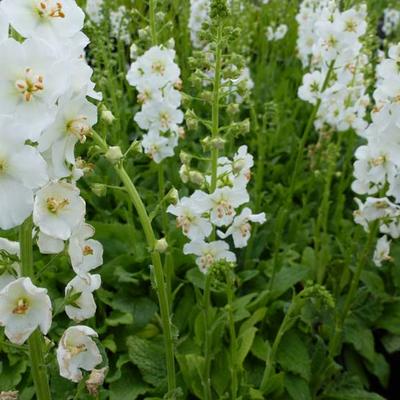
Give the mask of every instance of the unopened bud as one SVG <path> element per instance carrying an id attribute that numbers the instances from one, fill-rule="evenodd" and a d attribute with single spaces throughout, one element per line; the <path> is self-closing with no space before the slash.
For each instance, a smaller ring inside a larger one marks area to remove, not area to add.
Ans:
<path id="1" fill-rule="evenodd" d="M 211 141 L 210 143 L 212 148 L 220 150 L 223 150 L 226 142 L 226 140 L 220 137 L 216 137 L 218 138 L 211 139 Z"/>
<path id="2" fill-rule="evenodd" d="M 103 184 L 97 183 L 96 183 L 91 186 L 92 193 L 93 192 L 96 196 L 100 197 L 104 197 L 107 193 L 107 186 Z"/>
<path id="3" fill-rule="evenodd" d="M 228 105 L 227 110 L 228 114 L 233 115 L 237 115 L 240 110 L 240 109 L 239 105 L 235 103 L 232 103 Z"/>
<path id="4" fill-rule="evenodd" d="M 175 40 L 172 38 L 170 38 L 167 43 L 166 46 L 170 49 L 174 49 L 175 47 Z"/>
<path id="5" fill-rule="evenodd" d="M 188 109 L 185 115 L 185 118 L 186 124 L 189 130 L 196 130 L 198 126 L 198 119 L 196 115 L 193 111 L 193 110 Z"/>
<path id="6" fill-rule="evenodd" d="M 190 171 L 189 167 L 185 164 L 183 164 L 180 169 L 179 174 L 181 179 L 183 183 L 188 183 L 190 176 L 189 175 Z"/>
<path id="7" fill-rule="evenodd" d="M 136 61 L 136 60 L 138 57 L 138 48 L 136 44 L 134 42 L 130 47 L 130 57 L 131 61 Z"/>
<path id="8" fill-rule="evenodd" d="M 137 140 L 136 140 L 132 142 L 129 148 L 127 153 L 131 153 L 130 152 L 134 153 L 139 154 L 143 153 L 143 148 L 141 142 Z"/>
<path id="9" fill-rule="evenodd" d="M 192 183 L 199 186 L 203 185 L 203 184 L 205 181 L 204 175 L 201 172 L 197 171 L 190 171 L 189 174 L 189 178 Z"/>
<path id="10" fill-rule="evenodd" d="M 101 113 L 101 119 L 108 124 L 111 125 L 115 119 L 115 118 L 111 111 L 109 110 L 103 110 Z"/>
<path id="11" fill-rule="evenodd" d="M 183 151 L 181 151 L 180 154 L 180 159 L 182 163 L 182 164 L 189 165 L 191 163 L 192 157 L 190 154 Z"/>
<path id="12" fill-rule="evenodd" d="M 172 188 L 168 193 L 166 197 L 168 203 L 175 205 L 179 200 L 179 194 L 177 189 L 176 188 Z"/>
<path id="13" fill-rule="evenodd" d="M 105 156 L 112 164 L 114 164 L 118 162 L 123 158 L 123 154 L 120 147 L 118 146 L 111 146 L 106 153 Z"/>
<path id="14" fill-rule="evenodd" d="M 167 251 L 168 247 L 168 243 L 166 239 L 164 238 L 157 240 L 155 246 L 155 250 L 160 253 L 165 253 Z"/>

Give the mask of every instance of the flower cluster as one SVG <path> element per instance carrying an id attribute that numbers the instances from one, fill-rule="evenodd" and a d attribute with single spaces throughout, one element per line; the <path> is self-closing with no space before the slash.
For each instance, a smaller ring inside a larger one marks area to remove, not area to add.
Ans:
<path id="1" fill-rule="evenodd" d="M 400 11 L 396 9 L 388 8 L 384 10 L 384 17 L 383 21 L 382 30 L 385 34 L 387 36 L 389 36 L 396 31 L 396 30 L 399 26 L 400 22 Z"/>
<path id="2" fill-rule="evenodd" d="M 122 5 L 115 10 L 110 10 L 110 17 L 111 35 L 113 38 L 121 40 L 128 46 L 131 42 L 131 36 L 129 30 L 129 24 L 130 20 L 128 16 L 128 12 L 126 7 Z"/>
<path id="3" fill-rule="evenodd" d="M 364 71 L 369 59 L 363 52 L 363 46 L 360 39 L 366 32 L 366 7 L 362 5 L 342 12 L 332 3 L 323 6 L 314 2 L 305 1 L 297 18 L 300 26 L 299 39 L 298 43 L 299 53 L 304 65 L 308 65 L 311 71 L 305 74 L 302 85 L 299 89 L 299 98 L 312 104 L 319 104 L 315 127 L 321 130 L 326 124 L 337 131 L 346 131 L 353 128 L 360 135 L 367 125 L 364 119 L 366 115 L 366 109 L 369 104 Z"/>
<path id="4" fill-rule="evenodd" d="M 138 102 L 142 105 L 141 111 L 136 114 L 134 119 L 140 128 L 147 131 L 143 138 L 142 143 L 144 150 L 155 162 L 159 163 L 166 158 L 174 155 L 174 150 L 178 143 L 179 137 L 184 136 L 184 130 L 180 125 L 183 121 L 183 114 L 180 109 L 181 101 L 181 90 L 180 70 L 175 61 L 175 50 L 161 46 L 153 46 L 141 56 L 132 64 L 127 76 L 128 82 L 138 90 Z"/>
<path id="5" fill-rule="evenodd" d="M 398 68 L 400 57 L 400 45 L 390 46 L 388 57 L 377 66 L 377 86 L 374 94 L 375 106 L 371 114 L 372 122 L 362 135 L 367 140 L 367 144 L 360 146 L 357 150 L 355 155 L 357 160 L 354 165 L 354 172 L 355 180 L 352 187 L 357 194 L 371 196 L 363 203 L 358 199 L 359 210 L 355 214 L 356 222 L 362 225 L 367 231 L 371 222 L 379 220 L 379 230 L 383 235 L 378 243 L 374 258 L 375 264 L 380 266 L 384 260 L 389 260 L 390 242 L 389 237 L 396 239 L 400 236 L 400 173 L 400 150 L 398 138 L 400 134 L 400 106 L 398 102 L 400 94 L 400 74 Z"/>
<path id="6" fill-rule="evenodd" d="M 236 262 L 235 254 L 229 250 L 229 244 L 223 240 L 210 240 L 215 230 L 220 239 L 232 237 L 235 248 L 242 248 L 246 246 L 251 234 L 251 222 L 260 223 L 265 223 L 265 213 L 255 214 L 247 207 L 241 207 L 249 202 L 249 195 L 246 188 L 251 176 L 251 169 L 254 164 L 253 158 L 247 151 L 247 146 L 241 146 L 231 161 L 228 157 L 219 157 L 217 174 L 218 178 L 216 190 L 210 194 L 198 189 L 189 197 L 183 197 L 174 205 L 169 206 L 167 211 L 177 217 L 177 226 L 182 229 L 183 234 L 191 241 L 184 246 L 184 254 L 193 254 L 197 256 L 196 262 L 202 272 L 206 274 L 208 270 L 216 261 L 223 260 L 231 262 Z M 189 166 L 184 164 L 181 170 L 181 175 L 186 183 L 185 172 L 189 170 Z M 210 175 L 205 175 L 205 184 L 209 186 L 212 179 Z"/>
<path id="7" fill-rule="evenodd" d="M 190 5 L 190 14 L 189 27 L 191 36 L 191 40 L 194 48 L 202 48 L 204 44 L 200 37 L 201 30 L 204 23 L 209 21 L 210 4 L 210 0 L 191 0 Z"/>
<path id="8" fill-rule="evenodd" d="M 18 41 L 8 36 L 8 29 L 1 28 L 0 45 L 2 60 L 0 67 L 0 107 L 3 114 L 0 118 L 0 184 L 1 198 L 0 229 L 9 229 L 19 226 L 32 215 L 39 249 L 44 254 L 63 253 L 66 241 L 73 269 L 76 275 L 66 287 L 66 314 L 75 321 L 81 321 L 94 315 L 96 308 L 92 294 L 100 285 L 100 276 L 88 273 L 102 264 L 102 245 L 90 238 L 94 235 L 94 229 L 85 223 L 86 207 L 76 183 L 89 166 L 75 156 L 75 144 L 85 142 L 97 120 L 97 109 L 87 98 L 100 99 L 91 80 L 92 70 L 84 59 L 84 50 L 90 40 L 82 33 L 84 14 L 74 0 L 44 0 L 40 1 L 22 0 L 3 0 L 0 6 L 0 26 L 9 24 L 24 40 Z M 5 327 L 5 335 L 14 343 L 22 345 L 38 327 L 44 335 L 49 331 L 52 320 L 52 305 L 46 289 L 36 287 L 31 281 L 31 277 L 21 276 L 18 259 L 18 245 L 10 243 L 2 243 L 0 257 L 3 266 L 1 280 L 4 286 L 0 293 L 0 324 Z M 78 374 L 70 372 L 70 368 L 87 369 L 93 359 L 84 344 L 60 362 L 61 375 L 75 381 Z"/>
<path id="9" fill-rule="evenodd" d="M 91 21 L 96 24 L 100 24 L 103 19 L 103 5 L 104 1 L 102 0 L 87 0 L 86 5 L 85 11 Z"/>
<path id="10" fill-rule="evenodd" d="M 277 27 L 269 26 L 267 28 L 266 36 L 268 41 L 279 41 L 283 39 L 286 35 L 288 31 L 288 28 L 286 24 L 281 24 Z"/>

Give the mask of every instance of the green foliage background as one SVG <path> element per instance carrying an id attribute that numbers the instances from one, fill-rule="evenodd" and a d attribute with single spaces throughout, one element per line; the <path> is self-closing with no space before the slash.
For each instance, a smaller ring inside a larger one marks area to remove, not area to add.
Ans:
<path id="1" fill-rule="evenodd" d="M 247 57 L 255 85 L 249 104 L 242 111 L 241 118 L 251 118 L 251 133 L 236 139 L 235 146 L 247 144 L 256 161 L 251 189 L 252 209 L 256 212 L 265 211 L 269 220 L 262 227 L 254 229 L 249 247 L 239 254 L 233 308 L 228 308 L 225 285 L 212 290 L 212 391 L 215 399 L 229 399 L 231 359 L 228 322 L 232 312 L 238 336 L 236 359 L 239 367 L 240 399 L 303 400 L 376 400 L 384 398 L 371 390 L 387 387 L 391 372 L 387 357 L 400 350 L 400 270 L 398 266 L 400 246 L 394 245 L 394 262 L 377 269 L 370 262 L 361 277 L 361 282 L 343 331 L 343 346 L 338 357 L 329 360 L 327 344 L 334 328 L 335 313 L 340 313 L 356 264 L 365 251 L 366 234 L 353 221 L 352 165 L 354 150 L 361 142 L 353 131 L 342 133 L 340 143 L 336 133 L 324 138 L 312 133 L 295 188 L 294 202 L 290 209 L 282 211 L 300 138 L 311 113 L 311 108 L 296 97 L 304 72 L 296 55 L 297 26 L 295 20 L 299 1 L 274 0 L 262 8 L 248 0 L 235 24 L 242 29 L 242 38 L 231 48 Z M 137 216 L 123 191 L 110 189 L 104 197 L 97 197 L 91 189 L 97 183 L 119 186 L 119 182 L 111 167 L 89 144 L 78 150 L 95 165 L 95 172 L 81 182 L 82 194 L 88 203 L 89 221 L 96 229 L 96 237 L 105 247 L 105 264 L 100 270 L 104 286 L 95 294 L 99 312 L 89 323 L 100 335 L 100 342 L 109 372 L 99 398 L 113 400 L 162 399 L 166 391 L 164 351 L 157 300 L 153 287 L 148 250 Z M 172 218 L 168 217 L 170 251 L 175 267 L 172 287 L 173 299 L 173 320 L 176 336 L 179 392 L 175 398 L 203 399 L 202 382 L 204 328 L 201 314 L 204 279 L 191 258 L 181 254 L 184 241 Z M 122 43 L 110 38 L 108 23 L 98 26 L 88 25 L 86 31 L 91 39 L 89 54 L 98 87 L 103 93 L 105 106 L 114 113 L 116 120 L 112 126 L 100 122 L 96 130 L 109 136 L 109 142 L 127 149 L 130 141 L 142 135 L 132 118 L 138 107 L 134 91 L 125 80 L 129 59 L 129 49 Z M 64 287 L 72 276 L 67 256 L 48 258 L 36 254 L 36 267 L 43 287 L 48 288 L 57 313 L 49 338 L 56 343 L 69 322 L 62 311 Z M 162 40 L 174 36 L 185 92 L 192 93 L 190 59 L 192 52 L 188 27 L 189 1 L 172 0 L 160 2 L 159 6 L 172 24 L 161 31 Z M 34 399 L 26 349 L 10 345 L 0 333 L 0 390 L 19 389 L 21 400 Z M 157 167 L 144 156 L 136 155 L 127 161 L 127 168 L 150 212 L 156 209 L 159 200 Z M 52 352 L 48 358 L 54 399 L 89 399 L 84 386 L 76 387 L 60 377 Z M 380 46 L 376 31 L 384 8 L 394 2 L 383 0 L 368 0 L 370 31 L 366 40 L 371 49 Z M 188 194 L 179 177 L 180 160 L 176 157 L 167 160 L 167 191 L 173 186 L 179 189 L 181 195 Z M 272 23 L 286 23 L 290 29 L 282 42 L 266 42 L 265 28 Z M 189 131 L 180 146 L 186 151 L 198 154 L 204 131 Z M 146 14 L 147 6 L 143 0 L 123 1 L 106 0 L 106 12 L 122 4 Z M 321 236 L 316 227 L 324 196 L 328 196 L 330 206 L 326 231 Z M 140 42 L 136 31 L 146 26 L 146 21 L 133 13 L 128 15 L 133 42 Z M 315 285 L 321 261 L 326 267 L 325 289 Z M 161 236 L 162 222 L 159 214 L 153 221 Z M 332 182 L 326 178 L 333 167 L 334 171 Z M 5 236 L 16 238 L 16 232 L 6 232 Z M 198 113 L 208 114 L 208 109 L 197 109 Z M 346 8 L 359 1 L 346 1 Z"/>

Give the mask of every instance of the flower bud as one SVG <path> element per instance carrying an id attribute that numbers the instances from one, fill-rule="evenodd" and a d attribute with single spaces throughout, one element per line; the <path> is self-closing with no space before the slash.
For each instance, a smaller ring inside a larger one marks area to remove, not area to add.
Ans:
<path id="1" fill-rule="evenodd" d="M 101 113 L 101 119 L 108 124 L 111 125 L 115 119 L 115 118 L 111 111 L 109 110 L 103 110 Z"/>
<path id="2" fill-rule="evenodd" d="M 212 148 L 220 150 L 223 150 L 226 142 L 226 140 L 221 137 L 219 137 L 211 139 L 210 144 Z"/>
<path id="3" fill-rule="evenodd" d="M 174 49 L 175 47 L 175 40 L 172 38 L 170 38 L 167 43 L 166 46 L 170 49 Z"/>
<path id="4" fill-rule="evenodd" d="M 103 184 L 97 183 L 96 183 L 91 186 L 91 188 L 92 192 L 98 197 L 102 197 L 106 196 L 107 192 L 107 186 Z"/>
<path id="5" fill-rule="evenodd" d="M 157 240 L 155 246 L 155 251 L 156 251 L 160 253 L 164 253 L 167 251 L 168 247 L 168 243 L 166 239 L 164 238 Z"/>
<path id="6" fill-rule="evenodd" d="M 189 181 L 190 177 L 189 175 L 190 171 L 189 167 L 185 164 L 181 166 L 179 173 L 181 179 L 183 183 L 187 183 Z"/>
<path id="7" fill-rule="evenodd" d="M 129 148 L 127 153 L 129 153 L 131 152 L 135 154 L 142 154 L 143 152 L 143 148 L 141 142 L 137 140 L 136 140 L 132 142 Z"/>
<path id="8" fill-rule="evenodd" d="M 136 44 L 134 42 L 130 47 L 130 59 L 135 62 L 138 57 L 138 48 Z"/>
<path id="9" fill-rule="evenodd" d="M 239 113 L 240 109 L 239 105 L 235 103 L 230 103 L 227 108 L 227 113 L 230 115 L 235 115 Z"/>
<path id="10" fill-rule="evenodd" d="M 190 182 L 191 182 L 196 185 L 201 186 L 205 181 L 204 175 L 201 172 L 197 171 L 191 171 L 189 172 L 189 176 Z"/>
<path id="11" fill-rule="evenodd" d="M 192 158 L 192 156 L 190 154 L 183 151 L 181 151 L 180 154 L 180 159 L 182 163 L 182 164 L 189 165 L 190 165 Z"/>
<path id="12" fill-rule="evenodd" d="M 189 130 L 196 130 L 198 126 L 198 120 L 196 115 L 191 109 L 187 110 L 185 117 L 186 124 Z"/>
<path id="13" fill-rule="evenodd" d="M 168 203 L 171 204 L 176 205 L 179 199 L 179 194 L 177 189 L 176 188 L 172 188 L 168 193 L 166 197 Z"/>
<path id="14" fill-rule="evenodd" d="M 118 146 L 110 146 L 108 150 L 105 155 L 105 156 L 112 164 L 116 164 L 118 162 L 123 158 L 123 154 L 120 147 Z"/>

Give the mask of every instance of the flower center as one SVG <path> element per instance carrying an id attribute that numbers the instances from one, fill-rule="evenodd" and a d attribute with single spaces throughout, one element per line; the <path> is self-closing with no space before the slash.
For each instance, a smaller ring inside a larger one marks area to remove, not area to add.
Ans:
<path id="1" fill-rule="evenodd" d="M 31 68 L 26 68 L 23 79 L 16 80 L 15 85 L 18 91 L 22 94 L 25 101 L 29 103 L 32 99 L 33 95 L 38 93 L 44 90 L 44 79 L 42 75 L 36 75 Z"/>
<path id="2" fill-rule="evenodd" d="M 36 9 L 39 16 L 43 18 L 65 18 L 65 14 L 63 11 L 63 7 L 61 1 L 58 1 L 54 4 L 53 0 L 40 0 L 36 6 Z"/>
<path id="3" fill-rule="evenodd" d="M 85 345 L 84 344 L 80 344 L 78 345 L 71 345 L 67 346 L 69 352 L 72 356 L 76 356 L 83 352 L 87 351 L 87 349 Z"/>
<path id="4" fill-rule="evenodd" d="M 207 253 L 200 257 L 199 263 L 202 268 L 207 268 L 211 267 L 214 263 L 215 259 L 213 254 L 209 253 Z"/>
<path id="5" fill-rule="evenodd" d="M 352 20 L 347 20 L 345 23 L 345 31 L 350 32 L 356 32 L 357 30 L 357 26 L 358 26 L 356 21 Z"/>
<path id="6" fill-rule="evenodd" d="M 189 231 L 192 223 L 193 222 L 193 218 L 189 215 L 182 215 L 177 217 L 177 227 L 182 229 L 185 234 L 188 234 Z"/>
<path id="7" fill-rule="evenodd" d="M 166 112 L 161 112 L 159 116 L 161 125 L 164 128 L 168 128 L 170 123 L 170 115 Z"/>
<path id="8" fill-rule="evenodd" d="M 218 204 L 217 205 L 216 211 L 218 218 L 222 218 L 225 216 L 232 216 L 234 213 L 234 209 L 231 204 L 230 204 L 225 200 L 220 200 Z"/>
<path id="9" fill-rule="evenodd" d="M 67 132 L 77 137 L 77 138 L 81 143 L 85 143 L 86 139 L 90 132 L 91 128 L 90 124 L 88 122 L 88 118 L 85 116 L 79 116 L 73 120 L 69 121 L 67 124 Z"/>
<path id="10" fill-rule="evenodd" d="M 247 237 L 251 232 L 251 225 L 247 222 L 246 222 L 240 226 L 240 232 L 243 238 Z"/>
<path id="11" fill-rule="evenodd" d="M 0 175 L 1 175 L 5 174 L 7 167 L 7 165 L 6 160 L 2 159 L 0 159 Z"/>
<path id="12" fill-rule="evenodd" d="M 69 201 L 68 199 L 57 199 L 53 197 L 50 197 L 46 199 L 47 208 L 51 213 L 56 214 L 71 203 Z"/>
<path id="13" fill-rule="evenodd" d="M 386 157 L 384 156 L 380 156 L 374 159 L 370 160 L 370 164 L 375 167 L 380 166 L 386 163 Z"/>
<path id="14" fill-rule="evenodd" d="M 164 75 L 166 68 L 165 69 L 165 64 L 161 61 L 155 61 L 152 65 L 152 71 L 155 73 L 160 75 Z"/>
<path id="15" fill-rule="evenodd" d="M 19 298 L 17 301 L 16 306 L 12 311 L 13 314 L 21 315 L 25 315 L 29 309 L 29 302 L 24 298 Z"/>
<path id="16" fill-rule="evenodd" d="M 93 255 L 94 253 L 93 248 L 88 245 L 86 245 L 83 249 L 83 255 L 86 256 Z"/>

